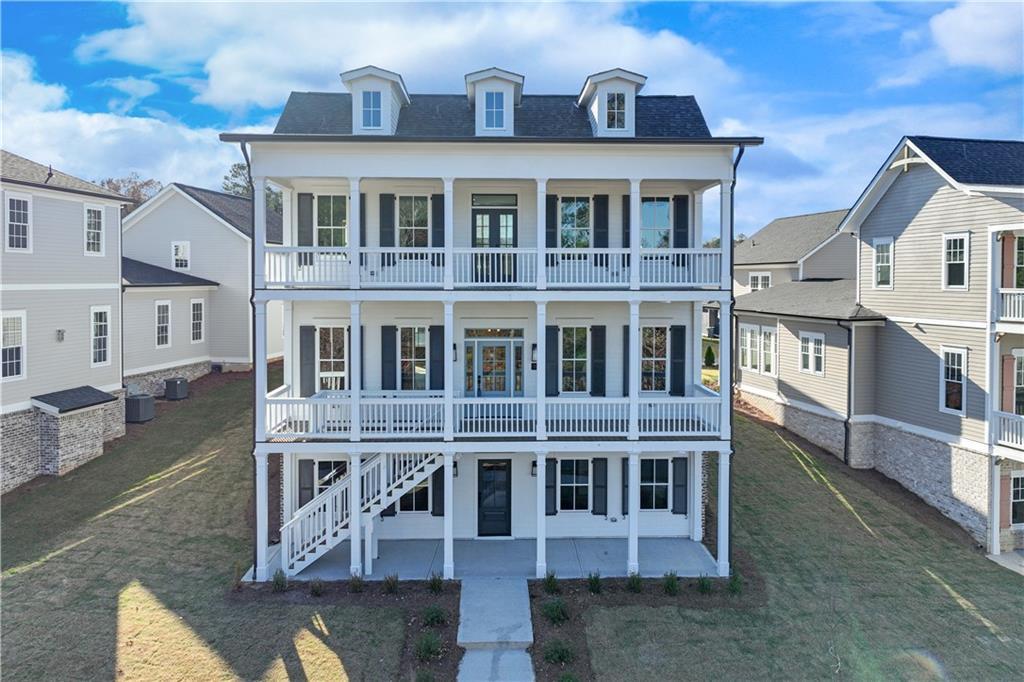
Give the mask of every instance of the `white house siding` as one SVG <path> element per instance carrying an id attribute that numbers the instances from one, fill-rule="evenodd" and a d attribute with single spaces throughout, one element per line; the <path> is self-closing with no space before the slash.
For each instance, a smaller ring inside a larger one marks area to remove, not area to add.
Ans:
<path id="1" fill-rule="evenodd" d="M 127 288 L 124 297 L 125 349 L 124 360 L 126 381 L 131 381 L 131 376 L 178 366 L 210 361 L 210 344 L 205 340 L 200 343 L 191 343 L 191 299 L 206 299 L 208 307 L 212 291 L 208 289 L 184 288 L 177 290 L 170 288 Z M 171 302 L 171 346 L 156 348 L 156 304 L 158 300 Z M 206 329 L 208 340 L 211 329 L 208 318 Z"/>
<path id="2" fill-rule="evenodd" d="M 795 264 L 786 266 L 772 265 L 752 265 L 734 266 L 734 293 L 737 297 L 743 294 L 750 293 L 749 280 L 750 273 L 770 273 L 772 286 L 798 279 L 798 268 Z"/>
<path id="3" fill-rule="evenodd" d="M 819 407 L 837 417 L 845 417 L 847 401 L 848 358 L 847 331 L 836 324 L 805 321 L 781 320 L 779 327 L 779 391 L 788 401 Z M 799 371 L 799 336 L 800 332 L 821 333 L 825 336 L 824 375 L 820 376 Z"/>
<path id="4" fill-rule="evenodd" d="M 856 258 L 857 240 L 846 232 L 833 238 L 806 259 L 803 264 L 802 275 L 804 279 L 813 279 L 817 278 L 832 279 L 838 278 L 851 279 L 856 276 Z"/>
<path id="5" fill-rule="evenodd" d="M 852 413 L 856 415 L 873 414 L 875 410 L 878 356 L 877 326 L 862 326 L 855 327 L 854 338 L 854 403 Z"/>

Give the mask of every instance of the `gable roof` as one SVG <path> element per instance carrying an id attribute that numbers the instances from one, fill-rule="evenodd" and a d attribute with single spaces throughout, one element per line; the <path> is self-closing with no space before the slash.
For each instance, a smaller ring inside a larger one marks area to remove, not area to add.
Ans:
<path id="1" fill-rule="evenodd" d="M 864 307 L 856 302 L 856 279 L 824 280 L 820 278 L 787 282 L 754 292 L 739 296 L 735 300 L 735 311 L 739 312 L 846 321 L 884 320 L 884 316 Z"/>
<path id="2" fill-rule="evenodd" d="M 834 234 L 849 209 L 839 209 L 830 211 L 778 218 L 761 229 L 751 237 L 737 245 L 734 250 L 734 264 L 739 265 L 795 263 Z"/>
<path id="3" fill-rule="evenodd" d="M 81 409 L 111 402 L 117 400 L 116 396 L 88 385 L 78 387 L 30 397 L 31 401 L 41 408 L 53 413 L 61 414 Z"/>
<path id="4" fill-rule="evenodd" d="M 206 189 L 175 182 L 173 186 L 190 197 L 241 233 L 247 237 L 252 238 L 252 202 L 250 198 L 213 190 Z M 282 215 L 275 211 L 267 210 L 266 219 L 267 242 L 273 244 L 282 244 Z"/>
<path id="5" fill-rule="evenodd" d="M 928 136 L 908 136 L 908 140 L 957 182 L 969 185 L 1024 186 L 1024 142 L 1016 141 L 934 137 Z"/>
<path id="6" fill-rule="evenodd" d="M 103 198 L 124 201 L 131 200 L 94 183 L 86 181 L 5 150 L 0 150 L 0 179 L 17 184 L 61 191 L 65 191 Z"/>
<path id="7" fill-rule="evenodd" d="M 194 276 L 183 272 L 161 267 L 126 257 L 122 257 L 122 279 L 125 285 L 131 287 L 201 286 L 219 286 L 218 282 Z"/>

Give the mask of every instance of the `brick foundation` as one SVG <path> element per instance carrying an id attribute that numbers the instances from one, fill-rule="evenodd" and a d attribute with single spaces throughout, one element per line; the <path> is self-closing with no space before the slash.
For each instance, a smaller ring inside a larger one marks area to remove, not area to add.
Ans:
<path id="1" fill-rule="evenodd" d="M 124 381 L 125 385 L 137 385 L 140 391 L 157 397 L 163 396 L 165 387 L 164 380 L 171 378 L 182 377 L 191 382 L 211 372 L 211 361 L 203 361 L 196 363 L 183 365 L 161 370 L 125 376 Z"/>
<path id="2" fill-rule="evenodd" d="M 746 402 L 771 418 L 771 420 L 841 459 L 844 453 L 845 433 L 844 420 L 816 414 L 803 410 L 796 406 L 783 404 L 772 399 L 742 391 L 739 396 Z"/>
<path id="3" fill-rule="evenodd" d="M 1009 504 L 1004 503 L 1001 498 L 1001 516 L 1000 543 L 1001 551 L 1006 552 L 1024 548 L 1024 527 L 1011 527 L 1009 515 L 1010 515 Z M 1024 463 L 1003 459 L 1000 465 L 1000 482 L 1002 487 L 1004 478 L 1011 477 L 1013 471 L 1024 469 Z"/>
<path id="4" fill-rule="evenodd" d="M 34 407 L 26 410 L 5 414 L 0 417 L 0 480 L 0 492 L 5 493 L 39 475 L 40 471 L 40 460 L 38 412 Z"/>

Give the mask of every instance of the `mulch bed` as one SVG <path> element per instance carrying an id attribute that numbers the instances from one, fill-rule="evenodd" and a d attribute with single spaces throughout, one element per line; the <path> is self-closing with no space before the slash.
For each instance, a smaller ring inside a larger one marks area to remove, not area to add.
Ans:
<path id="1" fill-rule="evenodd" d="M 441 593 L 430 592 L 428 581 L 399 581 L 397 593 L 386 594 L 383 581 L 365 581 L 360 592 L 353 592 L 349 581 L 323 581 L 323 592 L 318 597 L 311 594 L 308 582 L 290 582 L 285 592 L 274 592 L 271 583 L 259 584 L 244 583 L 228 593 L 228 601 L 239 604 L 261 603 L 303 605 L 329 605 L 359 606 L 372 609 L 385 608 L 397 608 L 402 611 L 405 630 L 400 670 L 403 679 L 415 680 L 419 674 L 428 673 L 435 680 L 455 680 L 464 650 L 457 645 L 457 636 L 460 594 L 460 584 L 456 581 L 445 581 Z M 439 657 L 425 662 L 419 660 L 415 653 L 416 642 L 427 631 L 437 634 L 441 641 L 441 653 Z M 447 621 L 442 625 L 428 626 L 423 621 L 423 613 L 428 606 L 438 606 L 446 613 Z"/>
<path id="2" fill-rule="evenodd" d="M 585 629 L 587 609 L 598 607 L 612 607 L 635 606 L 652 608 L 670 606 L 692 609 L 712 610 L 725 608 L 746 610 L 766 606 L 767 600 L 764 578 L 758 573 L 749 553 L 738 549 L 734 553 L 733 569 L 741 576 L 742 586 L 740 594 L 731 594 L 728 589 L 728 579 L 710 578 L 711 592 L 705 595 L 698 591 L 698 578 L 680 578 L 678 582 L 679 589 L 677 595 L 667 595 L 664 589 L 664 580 L 660 578 L 643 578 L 641 593 L 626 590 L 627 578 L 601 578 L 601 593 L 591 594 L 586 579 L 558 580 L 559 593 L 555 594 L 546 593 L 543 579 L 529 581 L 529 588 L 534 636 L 534 644 L 530 650 L 537 678 L 540 682 L 556 682 L 567 673 L 582 682 L 596 679 L 590 665 L 590 656 Z M 549 664 L 544 657 L 544 647 L 556 640 L 563 642 L 575 653 L 575 661 L 567 664 Z M 570 618 L 556 626 L 541 611 L 544 604 L 559 597 L 566 605 Z"/>

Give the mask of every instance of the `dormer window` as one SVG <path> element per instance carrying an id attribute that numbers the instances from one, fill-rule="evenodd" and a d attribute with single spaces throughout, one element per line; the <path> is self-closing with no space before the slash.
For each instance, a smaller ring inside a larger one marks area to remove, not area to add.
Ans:
<path id="1" fill-rule="evenodd" d="M 624 130 L 626 127 L 626 95 L 622 92 L 612 92 L 607 94 L 607 128 L 611 130 Z"/>
<path id="2" fill-rule="evenodd" d="M 489 91 L 485 93 L 485 128 L 490 129 L 505 129 L 504 114 L 504 93 L 499 91 Z"/>
<path id="3" fill-rule="evenodd" d="M 382 127 L 382 95 L 381 91 L 363 91 L 362 96 L 363 103 L 362 110 L 362 128 L 369 128 L 378 129 Z"/>

